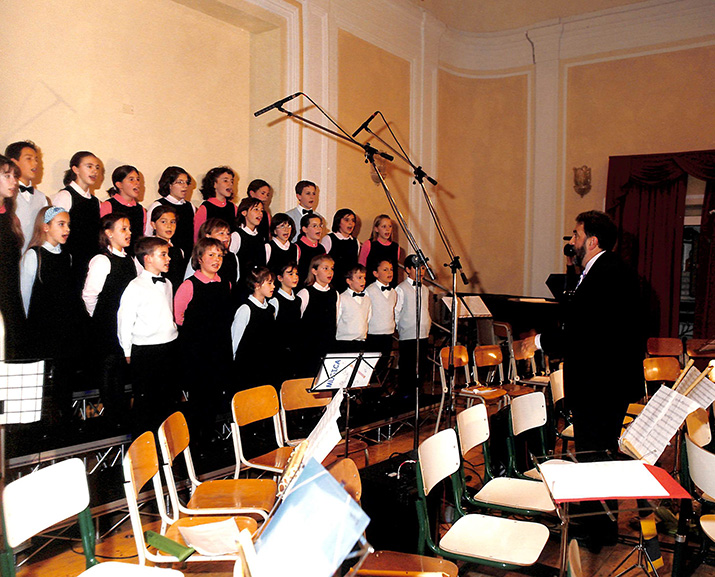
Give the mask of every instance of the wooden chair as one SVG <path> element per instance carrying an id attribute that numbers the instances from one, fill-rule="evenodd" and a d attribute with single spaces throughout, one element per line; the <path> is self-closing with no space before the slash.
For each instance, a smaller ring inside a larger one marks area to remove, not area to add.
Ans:
<path id="1" fill-rule="evenodd" d="M 680 338 L 672 338 L 652 337 L 647 339 L 647 354 L 651 357 L 658 357 L 665 356 L 674 357 L 680 360 L 683 358 L 684 351 L 683 342 Z"/>
<path id="2" fill-rule="evenodd" d="M 562 452 L 566 453 L 568 449 L 568 442 L 574 440 L 574 431 L 573 424 L 569 423 L 567 411 L 565 410 L 563 401 L 565 396 L 563 378 L 563 369 L 552 371 L 549 377 L 550 379 L 551 393 L 553 405 L 553 426 L 556 436 L 562 440 Z M 563 417 L 567 424 L 563 428 L 559 428 L 559 419 Z"/>
<path id="3" fill-rule="evenodd" d="M 280 410 L 278 396 L 274 387 L 270 385 L 265 385 L 237 392 L 232 399 L 232 407 L 233 421 L 231 425 L 233 443 L 236 459 L 235 479 L 238 479 L 241 465 L 251 468 L 269 472 L 276 476 L 282 473 L 294 447 L 285 445 L 280 420 Z M 259 456 L 249 459 L 245 457 L 240 428 L 264 420 L 272 420 L 277 448 Z"/>
<path id="4" fill-rule="evenodd" d="M 480 489 L 472 496 L 467 489 L 463 463 L 459 469 L 458 475 L 453 476 L 453 490 L 455 503 L 458 508 L 465 504 L 483 509 L 495 509 L 513 514 L 534 516 L 547 513 L 551 514 L 555 513 L 555 506 L 546 485 L 541 480 L 522 479 L 507 477 L 494 477 L 491 467 L 488 442 L 490 434 L 489 423 L 486 406 L 481 404 L 466 409 L 457 415 L 457 429 L 462 458 L 466 461 L 466 455 L 475 448 L 481 447 L 484 462 L 483 483 Z"/>
<path id="5" fill-rule="evenodd" d="M 440 404 L 438 415 L 435 425 L 435 433 L 439 430 L 445 399 L 449 391 L 449 385 L 446 372 L 449 368 L 449 358 L 451 347 L 443 347 L 440 351 L 440 357 L 439 372 L 442 388 Z M 464 379 L 465 386 L 469 386 L 471 380 L 469 372 L 469 357 L 467 348 L 461 344 L 454 347 L 453 364 L 456 373 L 459 373 L 458 369 L 463 368 L 464 372 Z M 484 402 L 483 398 L 477 395 L 469 396 L 467 402 L 470 406 L 475 399 Z M 457 395 L 456 387 L 452 394 Z M 455 373 L 455 383 L 457 376 Z"/>
<path id="6" fill-rule="evenodd" d="M 187 423 L 182 412 L 175 412 L 161 424 L 158 434 L 163 460 L 163 467 L 173 514 L 177 511 L 189 515 L 257 515 L 265 519 L 275 503 L 277 489 L 276 482 L 270 479 L 219 479 L 200 482 L 196 475 L 189 446 L 190 437 Z M 180 500 L 173 472 L 174 461 L 183 453 L 189 479 L 191 483 L 191 498 L 185 506 Z"/>
<path id="7" fill-rule="evenodd" d="M 446 429 L 423 441 L 418 450 L 417 483 L 418 494 L 417 507 L 419 527 L 418 553 L 423 554 L 426 546 L 436 555 L 452 560 L 464 561 L 507 569 L 531 565 L 537 561 L 549 537 L 549 532 L 546 526 L 538 523 L 478 514 L 461 515 L 457 509 L 457 519 L 436 543 L 432 536 L 434 528 L 430 527 L 426 499 L 430 492 L 442 481 L 458 473 L 461 462 L 456 433 L 453 429 Z"/>
<path id="8" fill-rule="evenodd" d="M 504 403 L 508 402 L 507 392 L 503 387 L 493 385 L 497 371 L 499 374 L 499 383 L 503 382 L 503 373 L 502 364 L 503 358 L 501 348 L 497 345 L 485 345 L 475 347 L 473 354 L 474 365 L 473 370 L 473 379 L 474 385 L 463 388 L 459 393 L 459 395 L 466 398 L 468 407 L 472 405 L 475 399 L 481 402 L 496 402 L 500 408 Z M 478 368 L 488 368 L 488 375 L 483 384 L 479 381 Z"/>
<path id="9" fill-rule="evenodd" d="M 16 547 L 58 523 L 77 515 L 84 552 L 86 568 L 80 575 L 97 577 L 108 576 L 182 577 L 182 573 L 178 571 L 117 562 L 98 563 L 95 556 L 95 533 L 89 506 L 89 492 L 84 463 L 80 459 L 72 458 L 38 470 L 14 481 L 5 487 L 2 498 L 5 550 L 2 555 L 2 576 L 14 577 L 16 573 L 12 547 Z"/>
<path id="10" fill-rule="evenodd" d="M 314 393 L 307 390 L 312 386 L 313 378 L 287 380 L 282 384 L 280 392 L 280 416 L 283 435 L 283 444 L 293 447 L 301 443 L 304 439 L 293 436 L 289 424 L 289 412 L 295 416 L 295 412 L 326 407 L 331 401 L 333 395 L 329 392 Z M 350 454 L 362 453 L 367 467 L 369 465 L 368 444 L 359 439 L 350 439 Z M 323 464 L 330 463 L 344 456 L 345 448 L 345 440 L 341 440 L 325 460 Z"/>
<path id="11" fill-rule="evenodd" d="M 535 352 L 525 345 L 526 339 L 522 340 L 518 340 L 513 342 L 514 357 L 516 361 L 526 362 L 530 368 L 531 373 L 531 377 L 525 378 L 518 375 L 518 364 L 517 367 L 517 376 L 515 379 L 527 386 L 541 388 L 545 388 L 550 385 L 549 376 L 539 375 L 536 363 Z M 548 358 L 545 358 L 545 364 L 548 370 L 549 363 Z"/>
<path id="12" fill-rule="evenodd" d="M 196 517 L 178 517 L 177 511 L 174 517 L 170 517 L 167 512 L 160 475 L 158 458 L 154 434 L 147 431 L 134 441 L 127 451 L 123 464 L 125 482 L 124 486 L 130 518 L 140 564 L 144 565 L 147 560 L 156 563 L 173 563 L 181 561 L 177 557 L 164 553 L 149 546 L 146 539 L 138 505 L 138 497 L 147 483 L 152 482 L 154 490 L 154 499 L 162 522 L 160 531 L 161 535 L 184 546 L 186 546 L 178 527 L 195 526 L 233 518 L 228 516 L 221 517 L 204 515 Z M 191 562 L 237 560 L 239 555 L 224 555 L 208 557 L 195 553 L 185 560 Z M 248 529 L 252 534 L 257 528 L 257 522 L 249 517 L 233 517 L 239 529 Z"/>
<path id="13" fill-rule="evenodd" d="M 365 560 L 356 574 L 362 577 L 381 577 L 394 574 L 406 577 L 418 577 L 426 572 L 447 577 L 457 577 L 458 573 L 457 566 L 446 560 L 390 551 L 377 551 L 370 554 Z M 346 458 L 338 461 L 329 466 L 328 470 L 354 500 L 359 503 L 362 495 L 362 488 L 359 470 L 352 459 Z"/>

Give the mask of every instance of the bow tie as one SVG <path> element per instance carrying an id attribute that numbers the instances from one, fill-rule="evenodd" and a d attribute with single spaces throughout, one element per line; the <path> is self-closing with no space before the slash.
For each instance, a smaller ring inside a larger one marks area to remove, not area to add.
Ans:
<path id="1" fill-rule="evenodd" d="M 29 192 L 29 194 L 33 194 L 34 192 L 34 188 L 31 186 L 25 186 L 21 184 L 19 186 L 21 192 Z"/>
<path id="2" fill-rule="evenodd" d="M 365 292 L 354 292 L 353 290 L 352 296 L 355 297 L 363 297 L 365 296 Z"/>
<path id="3" fill-rule="evenodd" d="M 304 209 L 303 207 L 302 212 L 302 213 L 305 217 L 305 215 L 309 215 L 313 214 L 313 210 L 311 209 Z"/>
<path id="4" fill-rule="evenodd" d="M 382 290 L 380 291 L 388 291 L 392 290 L 392 287 L 390 286 L 383 286 L 379 288 Z"/>
<path id="5" fill-rule="evenodd" d="M 167 278 L 159 276 L 161 277 L 152 277 L 152 280 L 155 285 L 158 282 L 165 283 Z"/>

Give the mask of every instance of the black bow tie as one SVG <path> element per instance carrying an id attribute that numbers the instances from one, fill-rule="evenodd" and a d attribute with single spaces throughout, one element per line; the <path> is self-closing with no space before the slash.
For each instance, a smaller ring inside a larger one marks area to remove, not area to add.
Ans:
<path id="1" fill-rule="evenodd" d="M 21 184 L 19 186 L 21 192 L 28 192 L 31 194 L 35 193 L 34 192 L 34 188 L 31 186 L 25 186 Z"/>
<path id="2" fill-rule="evenodd" d="M 363 297 L 365 296 L 365 292 L 354 292 L 353 290 L 352 296 L 355 297 Z"/>
<path id="3" fill-rule="evenodd" d="M 392 287 L 390 286 L 381 286 L 381 291 L 388 291 L 392 290 Z"/>
<path id="4" fill-rule="evenodd" d="M 304 216 L 313 214 L 313 210 L 311 209 L 302 209 L 302 212 Z"/>
<path id="5" fill-rule="evenodd" d="M 164 277 L 152 277 L 152 280 L 155 285 L 158 282 L 164 283 L 166 282 L 166 278 Z"/>

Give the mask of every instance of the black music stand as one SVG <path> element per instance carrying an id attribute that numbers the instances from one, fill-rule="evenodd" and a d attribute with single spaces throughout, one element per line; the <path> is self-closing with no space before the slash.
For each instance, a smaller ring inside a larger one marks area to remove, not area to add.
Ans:
<path id="1" fill-rule="evenodd" d="M 321 392 L 342 389 L 346 391 L 345 454 L 347 459 L 349 450 L 350 390 L 368 387 L 375 365 L 381 356 L 381 352 L 360 352 L 358 353 L 329 353 L 322 357 L 319 371 L 313 382 L 310 392 Z"/>

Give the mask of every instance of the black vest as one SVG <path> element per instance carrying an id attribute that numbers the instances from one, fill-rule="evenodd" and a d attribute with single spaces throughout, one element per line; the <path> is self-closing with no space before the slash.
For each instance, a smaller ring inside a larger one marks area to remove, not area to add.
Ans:
<path id="1" fill-rule="evenodd" d="M 168 252 L 170 259 L 169 270 L 166 274 L 162 273 L 172 284 L 172 285 L 174 295 L 183 281 L 187 263 L 186 259 L 181 250 L 178 246 L 172 244 L 169 248 Z"/>
<path id="2" fill-rule="evenodd" d="M 6 352 L 8 358 L 22 358 L 22 352 L 25 319 L 20 290 L 20 277 L 19 268 L 21 249 L 21 242 L 13 231 L 11 217 L 6 211 L 0 215 L 0 311 L 4 318 L 6 333 Z"/>
<path id="3" fill-rule="evenodd" d="M 399 245 L 393 241 L 387 246 L 381 244 L 378 240 L 370 241 L 370 250 L 368 254 L 366 266 L 367 272 L 368 283 L 373 282 L 376 280 L 372 273 L 376 268 L 380 261 L 387 260 L 393 264 L 394 277 L 390 284 L 394 289 L 398 283 L 398 267 Z"/>
<path id="4" fill-rule="evenodd" d="M 265 244 L 260 236 L 247 233 L 244 229 L 239 227 L 238 232 L 241 242 L 237 255 L 240 269 L 240 278 L 244 280 L 247 279 L 249 271 L 255 266 L 265 266 Z"/>
<path id="5" fill-rule="evenodd" d="M 288 250 L 283 250 L 275 241 L 275 239 L 271 239 L 270 243 L 271 249 L 271 254 L 267 266 L 275 275 L 281 274 L 282 268 L 289 263 L 294 263 L 297 267 L 298 259 L 298 250 L 296 244 L 290 244 Z"/>
<path id="6" fill-rule="evenodd" d="M 127 206 L 118 201 L 115 197 L 111 197 L 108 201 L 112 207 L 112 214 L 122 214 L 129 220 L 131 232 L 131 245 L 126 249 L 128 256 L 133 256 L 134 252 L 133 248 L 135 243 L 138 238 L 144 235 L 144 208 L 138 203 L 133 206 Z"/>
<path id="7" fill-rule="evenodd" d="M 330 344 L 335 340 L 336 324 L 337 291 L 333 289 L 326 291 L 321 291 L 310 285 L 307 289 L 309 296 L 308 304 L 301 319 L 301 338 L 308 342 L 315 343 L 316 348 L 324 352 L 328 350 Z"/>
<path id="8" fill-rule="evenodd" d="M 236 205 L 230 201 L 229 201 L 222 207 L 217 206 L 207 200 L 202 203 L 205 208 L 207 216 L 206 220 L 213 218 L 218 218 L 224 220 L 229 225 L 231 232 L 235 232 L 237 229 L 236 216 Z"/>
<path id="9" fill-rule="evenodd" d="M 111 268 L 99 295 L 92 319 L 94 328 L 95 342 L 99 352 L 105 354 L 122 354 L 117 335 L 117 314 L 122 294 L 127 286 L 137 275 L 136 268 L 132 258 L 128 256 L 121 257 L 111 253 L 105 252 L 105 256 L 109 258 Z"/>
<path id="10" fill-rule="evenodd" d="M 69 212 L 71 228 L 71 233 L 64 248 L 72 255 L 73 274 L 81 292 L 86 276 L 89 262 L 93 256 L 99 253 L 100 211 L 100 204 L 97 198 L 93 196 L 88 199 L 77 193 L 74 188 L 69 185 L 62 190 L 66 190 L 70 193 L 72 200 L 72 207 Z"/>
<path id="11" fill-rule="evenodd" d="M 172 239 L 172 243 L 183 250 L 186 258 L 190 257 L 194 244 L 193 240 L 194 234 L 194 210 L 192 205 L 188 201 L 182 204 L 174 204 L 165 198 L 161 198 L 157 201 L 162 205 L 172 208 L 175 212 L 177 221 L 175 233 Z"/>
<path id="12" fill-rule="evenodd" d="M 49 251 L 43 247 L 31 247 L 37 256 L 37 273 L 32 289 L 28 313 L 28 330 L 31 337 L 29 344 L 32 358 L 65 358 L 71 356 L 76 356 L 80 353 L 78 349 L 83 325 L 82 319 L 87 316 L 80 299 L 74 288 L 71 273 L 71 256 L 65 251 L 58 254 Z"/>
<path id="13" fill-rule="evenodd" d="M 301 288 L 305 286 L 305 282 L 310 268 L 310 263 L 314 257 L 325 254 L 325 248 L 320 243 L 315 247 L 308 246 L 301 238 L 297 243 L 300 249 L 300 259 L 298 263 L 299 283 L 298 287 Z"/>
<path id="14" fill-rule="evenodd" d="M 273 340 L 275 333 L 274 308 L 270 304 L 264 309 L 258 306 L 249 299 L 245 304 L 250 310 L 250 318 L 237 349 L 235 358 L 236 378 L 238 383 L 242 385 L 254 385 L 273 384 L 274 367 L 273 348 L 269 345 Z"/>
<path id="15" fill-rule="evenodd" d="M 183 324 L 179 330 L 184 353 L 188 353 L 193 358 L 199 358 L 203 355 L 203 351 L 208 351 L 209 357 L 213 359 L 217 358 L 226 363 L 230 363 L 232 355 L 231 334 L 231 324 L 233 316 L 230 292 L 225 282 L 212 282 L 204 283 L 192 275 L 188 280 L 193 284 L 193 296 L 186 309 Z M 212 370 L 207 366 L 208 371 Z"/>
<path id="16" fill-rule="evenodd" d="M 296 296 L 292 301 L 286 298 L 280 292 L 276 291 L 274 296 L 278 302 L 278 310 L 276 318 L 276 329 L 275 338 L 284 345 L 290 347 L 290 344 L 299 338 L 299 334 L 301 318 L 300 305 L 301 307 L 301 299 Z"/>
<path id="17" fill-rule="evenodd" d="M 335 233 L 330 233 L 331 243 L 330 256 L 335 260 L 334 275 L 332 284 L 338 292 L 342 292 L 347 288 L 347 284 L 345 280 L 345 273 L 358 264 L 358 243 L 356 239 L 352 238 L 343 240 L 338 238 Z"/>

